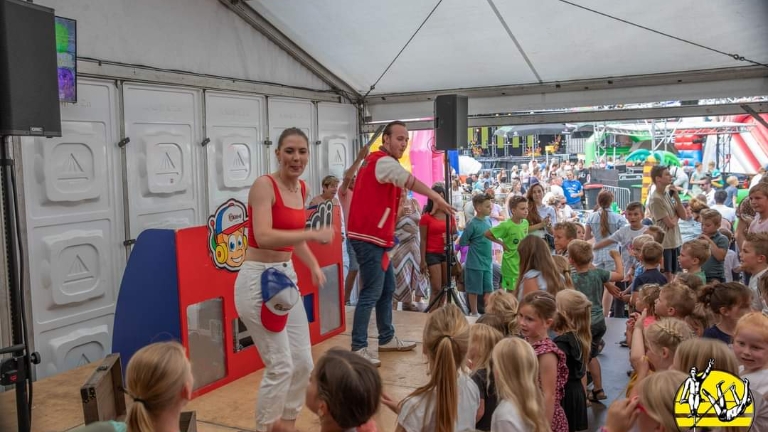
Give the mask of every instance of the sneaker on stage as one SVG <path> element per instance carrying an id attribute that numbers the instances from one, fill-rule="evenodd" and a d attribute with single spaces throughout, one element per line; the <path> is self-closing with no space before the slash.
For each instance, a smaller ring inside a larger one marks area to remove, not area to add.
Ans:
<path id="1" fill-rule="evenodd" d="M 371 362 L 375 367 L 380 367 L 381 363 L 381 361 L 370 353 L 366 347 L 359 350 L 353 352 L 357 354 Z"/>
<path id="2" fill-rule="evenodd" d="M 413 350 L 416 346 L 416 342 L 409 342 L 403 341 L 396 337 L 394 337 L 391 341 L 384 345 L 379 345 L 378 351 L 381 352 L 404 351 L 408 351 Z"/>

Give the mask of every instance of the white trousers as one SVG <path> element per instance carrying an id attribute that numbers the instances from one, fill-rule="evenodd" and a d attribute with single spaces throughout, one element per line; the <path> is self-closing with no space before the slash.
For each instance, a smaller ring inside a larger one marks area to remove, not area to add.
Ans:
<path id="1" fill-rule="evenodd" d="M 269 425 L 280 419 L 295 420 L 304 404 L 306 389 L 313 366 L 307 316 L 303 303 L 299 302 L 291 309 L 285 329 L 277 333 L 264 329 L 260 317 L 262 304 L 261 275 L 267 268 L 274 267 L 284 273 L 297 285 L 297 275 L 291 262 L 275 263 L 266 263 L 246 261 L 240 268 L 235 284 L 235 304 L 238 315 L 248 329 L 265 367 L 258 395 L 256 409 L 256 431 L 266 431 Z"/>

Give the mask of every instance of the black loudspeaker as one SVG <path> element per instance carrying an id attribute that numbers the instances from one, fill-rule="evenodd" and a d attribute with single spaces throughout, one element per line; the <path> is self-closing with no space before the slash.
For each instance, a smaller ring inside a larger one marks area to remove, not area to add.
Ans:
<path id="1" fill-rule="evenodd" d="M 24 1 L 14 0 L 0 0 L 0 135 L 18 135 L 61 136 L 60 106 L 58 96 L 58 77 L 54 10 Z"/>
<path id="2" fill-rule="evenodd" d="M 466 148 L 468 143 L 467 139 L 468 119 L 468 98 L 465 96 L 451 95 L 442 95 L 435 98 L 435 146 L 437 150 L 455 150 L 459 148 Z"/>

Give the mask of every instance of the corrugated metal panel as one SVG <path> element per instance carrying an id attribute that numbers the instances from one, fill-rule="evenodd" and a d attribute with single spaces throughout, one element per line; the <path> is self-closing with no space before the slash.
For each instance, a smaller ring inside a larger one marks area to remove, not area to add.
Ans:
<path id="1" fill-rule="evenodd" d="M 588 138 L 567 138 L 566 148 L 568 154 L 584 154 L 584 146 Z"/>

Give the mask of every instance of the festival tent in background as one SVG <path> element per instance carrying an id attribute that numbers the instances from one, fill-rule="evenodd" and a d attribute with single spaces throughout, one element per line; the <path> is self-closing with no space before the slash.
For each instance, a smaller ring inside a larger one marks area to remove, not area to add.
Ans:
<path id="1" fill-rule="evenodd" d="M 434 143 L 434 130 L 409 131 L 409 145 L 405 152 L 399 161 L 401 165 L 418 179 L 428 185 L 444 181 L 444 152 L 437 152 L 433 151 Z M 371 145 L 371 151 L 377 151 L 381 145 L 381 136 Z M 422 205 L 426 205 L 426 197 L 419 194 L 413 193 L 418 202 Z"/>

